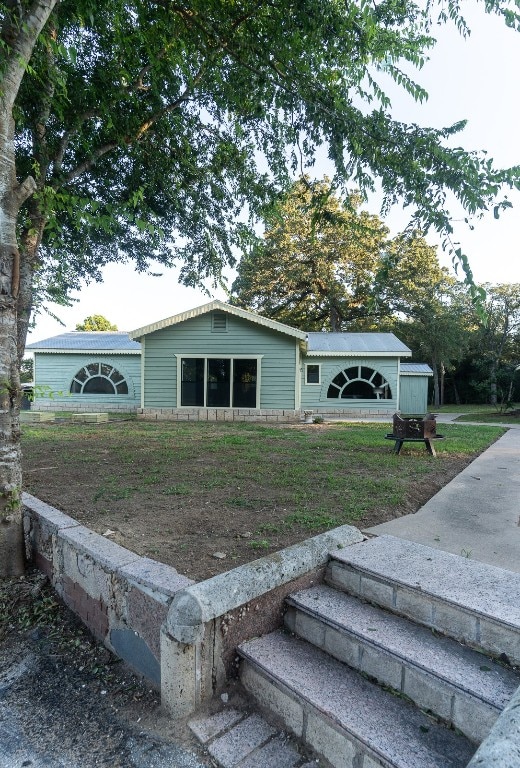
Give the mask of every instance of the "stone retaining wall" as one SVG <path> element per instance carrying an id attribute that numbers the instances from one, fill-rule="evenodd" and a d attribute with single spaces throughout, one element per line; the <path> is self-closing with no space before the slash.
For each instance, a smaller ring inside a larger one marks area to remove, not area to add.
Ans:
<path id="1" fill-rule="evenodd" d="M 325 566 L 332 552 L 363 540 L 364 536 L 357 528 L 345 525 L 186 588 L 175 595 L 161 632 L 162 702 L 174 718 L 181 719 L 194 712 L 223 688 L 233 673 L 237 645 L 246 640 L 269 632 L 282 625 L 285 599 L 290 593 L 302 589 L 322 580 Z"/>
<path id="2" fill-rule="evenodd" d="M 161 683 L 160 629 L 175 594 L 180 590 L 194 583 L 171 567 L 137 555 L 79 524 L 75 520 L 28 494 L 23 494 L 24 524 L 27 539 L 34 563 L 50 580 L 63 602 L 78 615 L 93 634 L 137 672 L 145 677 L 159 689 Z"/>
<path id="3" fill-rule="evenodd" d="M 26 541 L 34 563 L 47 576 L 66 605 L 78 615 L 93 634 L 118 656 L 162 691 L 163 705 L 176 717 L 185 717 L 222 688 L 235 671 L 235 647 L 244 640 L 273 630 L 282 625 L 285 596 L 321 580 L 329 552 L 363 540 L 364 536 L 355 527 L 343 526 L 199 583 L 180 575 L 174 568 L 135 554 L 81 525 L 77 521 L 28 494 L 23 494 Z"/>

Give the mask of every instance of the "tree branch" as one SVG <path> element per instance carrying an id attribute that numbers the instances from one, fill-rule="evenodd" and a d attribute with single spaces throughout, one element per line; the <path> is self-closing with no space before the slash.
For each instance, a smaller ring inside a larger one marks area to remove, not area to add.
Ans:
<path id="1" fill-rule="evenodd" d="M 20 20 L 17 32 L 13 38 L 7 58 L 6 66 L 1 81 L 4 101 L 8 109 L 12 109 L 27 65 L 29 61 L 38 38 L 54 8 L 61 0 L 35 0 Z"/>
<path id="2" fill-rule="evenodd" d="M 60 174 L 62 167 L 65 153 L 70 141 L 79 131 L 83 123 L 87 120 L 98 116 L 97 112 L 93 110 L 85 112 L 77 117 L 74 127 L 65 132 L 61 138 L 53 163 L 53 175 Z"/>
<path id="3" fill-rule="evenodd" d="M 189 99 L 195 86 L 199 83 L 206 66 L 202 66 L 199 70 L 189 88 L 185 89 L 184 93 L 173 102 L 152 115 L 145 121 L 139 127 L 133 136 L 126 136 L 123 140 L 124 144 L 129 145 L 137 141 L 162 117 L 180 107 L 181 104 Z M 120 146 L 122 142 L 108 142 L 92 152 L 91 156 L 73 169 L 62 179 L 56 179 L 52 186 L 56 189 L 68 183 L 89 170 L 103 156 Z M 62 138 L 58 152 L 60 157 L 60 168 L 63 161 L 63 157 L 66 147 L 72 136 L 79 128 L 79 126 L 65 134 Z M 90 113 L 85 113 L 85 119 L 89 116 L 95 116 Z M 58 167 L 55 160 L 55 168 L 59 168 Z"/>

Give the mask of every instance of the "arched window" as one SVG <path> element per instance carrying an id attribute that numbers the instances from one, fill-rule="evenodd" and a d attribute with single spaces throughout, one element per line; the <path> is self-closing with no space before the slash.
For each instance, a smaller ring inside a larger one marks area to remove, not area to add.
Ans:
<path id="1" fill-rule="evenodd" d="M 128 395 L 128 385 L 123 375 L 115 368 L 109 364 L 103 363 L 92 363 L 85 366 L 78 371 L 73 380 L 70 387 L 70 393 L 75 394 L 89 394 Z"/>
<path id="2" fill-rule="evenodd" d="M 383 376 L 378 372 L 368 367 L 359 365 L 350 367 L 342 371 L 335 376 L 328 388 L 327 395 L 328 398 L 348 399 L 391 399 L 392 396 L 389 384 Z"/>

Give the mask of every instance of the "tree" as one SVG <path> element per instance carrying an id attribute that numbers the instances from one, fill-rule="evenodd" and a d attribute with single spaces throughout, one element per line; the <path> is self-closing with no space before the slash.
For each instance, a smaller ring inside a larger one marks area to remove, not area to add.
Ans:
<path id="1" fill-rule="evenodd" d="M 30 383 L 34 381 L 34 358 L 26 358 L 21 362 L 20 377 L 21 383 Z"/>
<path id="2" fill-rule="evenodd" d="M 76 331 L 87 331 L 91 332 L 100 331 L 118 331 L 117 326 L 113 324 L 102 315 L 95 314 L 84 319 L 83 323 L 76 325 Z"/>
<path id="3" fill-rule="evenodd" d="M 388 231 L 379 218 L 357 210 L 361 201 L 358 195 L 350 195 L 344 204 L 333 192 L 330 181 L 312 182 L 302 177 L 270 212 L 267 218 L 265 234 L 242 259 L 238 267 L 238 275 L 231 288 L 231 302 L 301 329 L 339 331 L 368 316 L 375 275 L 380 265 L 380 257 Z"/>
<path id="4" fill-rule="evenodd" d="M 446 371 L 463 358 L 467 351 L 471 336 L 469 330 L 476 325 L 476 314 L 461 283 L 449 274 L 448 270 L 440 266 L 435 248 L 427 244 L 423 237 L 401 235 L 390 243 L 385 258 L 385 265 L 378 276 L 378 284 L 375 292 L 393 330 L 413 351 L 414 355 L 427 360 L 431 365 L 433 373 L 434 405 L 438 407 L 444 403 L 444 379 Z"/>
<path id="5" fill-rule="evenodd" d="M 481 325 L 478 337 L 478 354 L 483 360 L 487 370 L 488 397 L 491 405 L 498 405 L 500 369 L 502 365 L 506 367 L 504 387 L 508 391 L 516 365 L 520 362 L 518 356 L 520 345 L 520 284 L 485 285 L 487 295 L 486 310 L 487 321 Z M 507 398 L 507 391 L 503 394 Z"/>
<path id="6" fill-rule="evenodd" d="M 21 570 L 19 409 L 19 369 L 32 307 L 46 295 L 62 300 L 79 279 L 95 278 L 107 261 L 133 259 L 138 269 L 147 269 L 150 257 L 167 264 L 177 257 L 183 264 L 183 279 L 190 284 L 208 275 L 219 281 L 223 264 L 233 262 L 233 248 L 249 242 L 251 230 L 239 215 L 246 209 L 253 220 L 276 191 L 287 185 L 290 173 L 324 144 L 345 186 L 351 181 L 364 193 L 379 177 L 387 205 L 397 199 L 414 209 L 420 229 L 433 225 L 449 236 L 452 228 L 445 194 L 451 190 L 470 215 L 495 204 L 498 210 L 508 202 L 495 199 L 503 184 L 517 184 L 518 172 L 495 170 L 486 157 L 445 146 L 448 139 L 463 127 L 462 123 L 441 130 L 408 125 L 392 120 L 389 101 L 376 80 L 381 68 L 419 100 L 426 95 L 399 67 L 400 59 L 419 67 L 433 42 L 434 2 L 421 11 L 412 1 L 344 4 L 335 1 L 227 0 L 105 0 L 0 0 L 0 439 L 0 574 Z M 485 6 L 514 26 L 519 22 L 512 0 L 492 0 Z M 441 22 L 449 17 L 463 28 L 455 0 L 438 6 Z"/>

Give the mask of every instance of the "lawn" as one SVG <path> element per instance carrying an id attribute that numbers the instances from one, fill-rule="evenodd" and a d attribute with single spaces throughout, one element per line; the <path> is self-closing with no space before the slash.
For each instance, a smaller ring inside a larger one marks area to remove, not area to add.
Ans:
<path id="1" fill-rule="evenodd" d="M 470 405 L 449 405 L 440 407 L 438 410 L 432 409 L 437 413 L 459 413 L 464 414 L 456 419 L 456 423 L 465 422 L 476 422 L 494 424 L 516 424 L 520 422 L 520 405 L 514 405 L 506 410 L 501 411 L 498 407 L 487 404 L 472 404 Z"/>
<path id="2" fill-rule="evenodd" d="M 503 432 L 498 426 L 441 425 L 446 439 L 436 444 L 437 458 L 430 457 L 422 444 L 405 444 L 399 457 L 392 454 L 392 444 L 383 439 L 388 428 L 381 424 L 271 425 L 249 423 L 155 422 L 121 420 L 99 425 L 62 423 L 22 426 L 24 489 L 135 552 L 157 559 L 198 580 L 203 579 L 346 522 L 362 528 L 415 511 Z"/>

